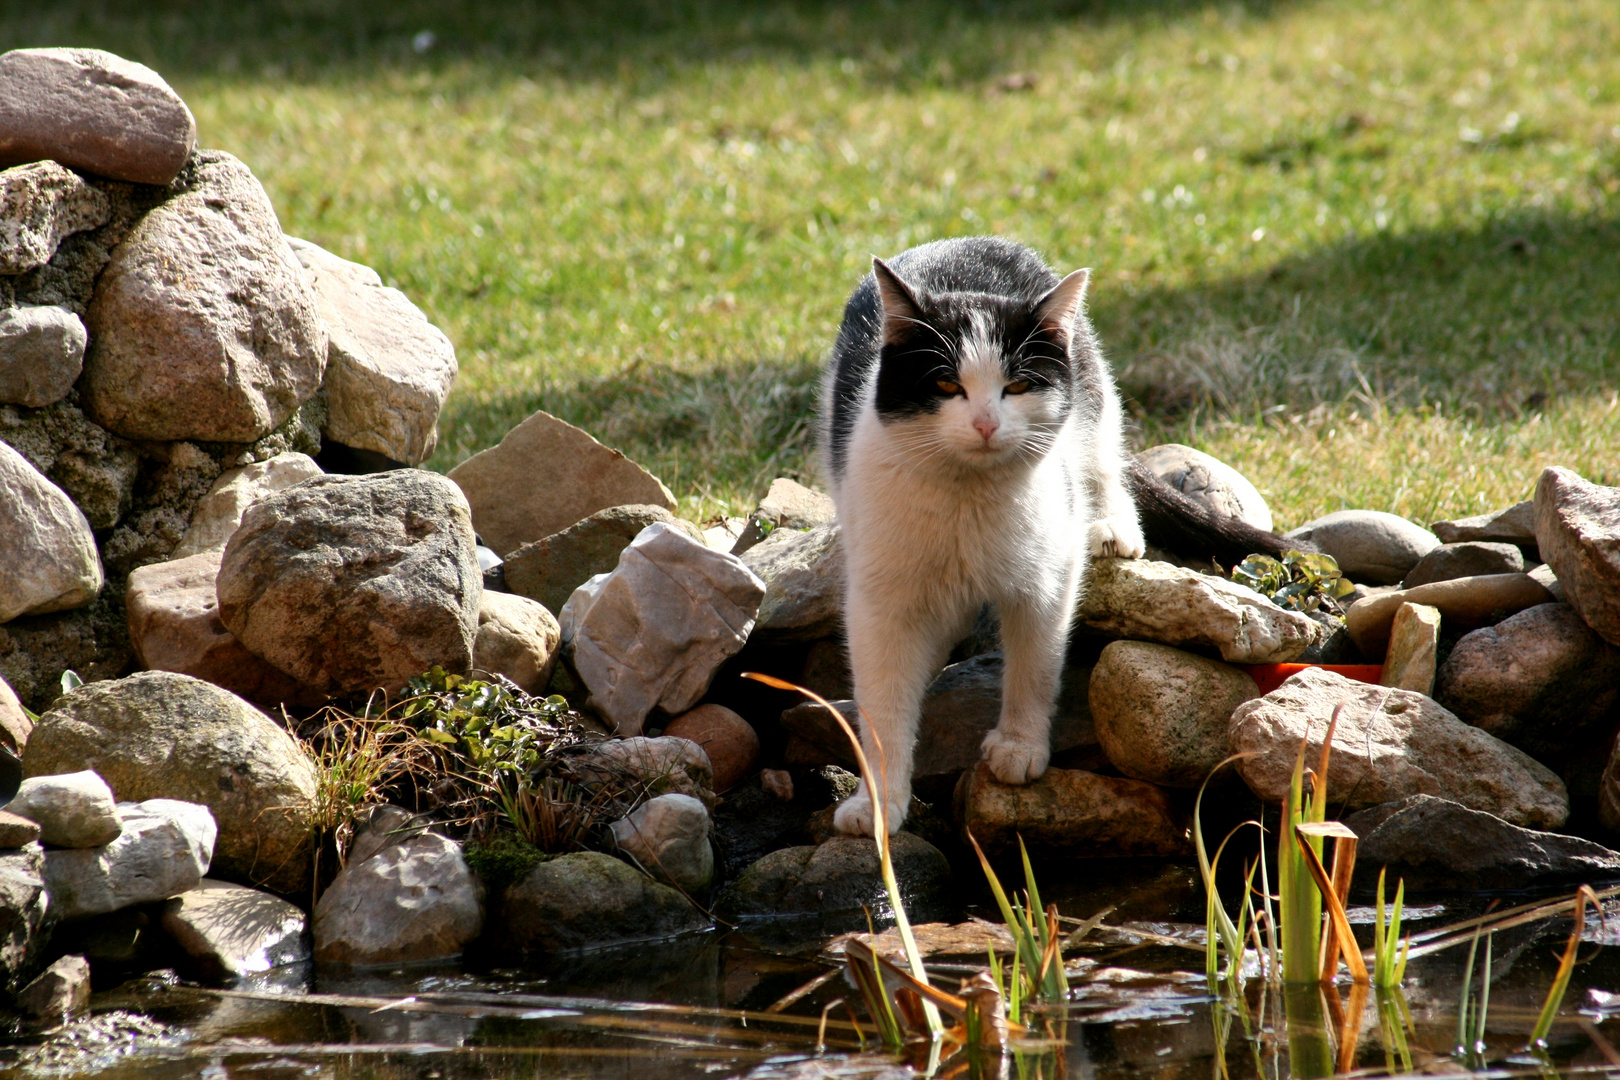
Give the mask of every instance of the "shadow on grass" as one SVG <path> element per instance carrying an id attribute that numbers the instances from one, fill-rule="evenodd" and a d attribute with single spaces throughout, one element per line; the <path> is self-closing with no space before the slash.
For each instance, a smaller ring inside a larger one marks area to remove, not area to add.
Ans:
<path id="1" fill-rule="evenodd" d="M 1095 319 L 1123 388 L 1146 412 L 1163 414 L 1198 407 L 1231 413 L 1284 404 L 1299 408 L 1363 394 L 1391 405 L 1435 404 L 1484 416 L 1520 413 L 1559 395 L 1612 388 L 1620 368 L 1620 221 L 1611 215 L 1566 216 L 1520 211 L 1475 230 L 1446 229 L 1364 236 L 1278 261 L 1262 273 L 1178 289 L 1150 289 L 1126 296 L 1105 280 L 1093 293 Z"/>
<path id="2" fill-rule="evenodd" d="M 660 73 L 692 65 L 763 62 L 803 62 L 822 57 L 860 60 L 866 77 L 881 83 L 948 83 L 1002 74 L 1026 41 L 1054 24 L 1163 23 L 1206 11 L 1206 0 L 920 0 L 914 3 L 811 0 L 625 0 L 620 2 L 493 0 L 479 2 L 336 0 L 168 0 L 139 4 L 105 0 L 0 0 L 0 48 L 59 45 L 102 47 L 148 64 L 170 77 L 280 74 L 312 82 L 359 71 L 471 61 L 497 75 L 546 73 L 656 81 Z M 1243 0 L 1222 10 L 1261 18 L 1289 6 L 1280 0 Z"/>
<path id="3" fill-rule="evenodd" d="M 1613 389 L 1620 371 L 1620 219 L 1524 213 L 1499 220 L 1479 231 L 1441 230 L 1363 237 L 1279 261 L 1263 273 L 1179 289 L 1151 289 L 1131 295 L 1106 279 L 1095 286 L 1093 315 L 1124 389 L 1139 413 L 1163 424 L 1196 407 L 1206 416 L 1247 416 L 1278 404 L 1300 409 L 1364 397 L 1392 407 L 1433 404 L 1486 419 L 1532 412 L 1557 396 Z M 533 392 L 512 390 L 481 401 L 452 398 L 445 431 L 502 431 L 538 407 L 563 416 L 648 465 L 678 492 L 723 499 L 755 497 L 776 474 L 813 480 L 816 382 L 824 353 L 685 371 L 633 366 L 616 373 Z"/>

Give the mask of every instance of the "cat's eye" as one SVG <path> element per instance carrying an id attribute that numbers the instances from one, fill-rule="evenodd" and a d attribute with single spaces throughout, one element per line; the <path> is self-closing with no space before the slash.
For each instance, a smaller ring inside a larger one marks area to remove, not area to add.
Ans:
<path id="1" fill-rule="evenodd" d="M 936 380 L 936 386 L 944 393 L 948 395 L 955 395 L 962 392 L 961 384 L 947 380 Z"/>
<path id="2" fill-rule="evenodd" d="M 1031 388 L 1031 384 L 1029 380 L 1018 380 L 1008 383 L 1004 388 L 1005 393 L 1010 394 L 1023 394 Z"/>

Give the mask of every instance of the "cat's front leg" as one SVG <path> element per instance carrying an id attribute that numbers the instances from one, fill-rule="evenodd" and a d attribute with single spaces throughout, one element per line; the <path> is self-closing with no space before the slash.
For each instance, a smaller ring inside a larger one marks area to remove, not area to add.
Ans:
<path id="1" fill-rule="evenodd" d="M 1075 587 L 1071 584 L 1059 594 L 1017 600 L 1000 605 L 1004 666 L 1000 723 L 982 740 L 983 757 L 998 781 L 1022 785 L 1043 776 L 1050 759 L 1050 721 L 1057 694 L 1066 649 L 1068 620 L 1073 608 Z"/>
<path id="2" fill-rule="evenodd" d="M 885 829 L 892 834 L 900 828 L 909 808 L 915 739 L 922 698 L 927 686 L 943 662 L 948 645 L 941 649 L 937 621 L 908 616 L 869 597 L 850 596 L 846 603 L 846 619 L 856 702 L 859 708 L 862 748 L 872 773 L 885 788 L 882 805 Z M 872 794 L 863 780 L 853 795 L 840 804 L 834 814 L 834 827 L 843 834 L 874 835 Z"/>
<path id="3" fill-rule="evenodd" d="M 1087 549 L 1093 557 L 1141 558 L 1145 551 L 1145 542 L 1134 498 L 1126 482 L 1128 454 L 1124 436 L 1122 409 L 1111 376 L 1100 367 L 1096 374 L 1100 404 L 1086 465 L 1092 502 L 1092 519 L 1087 531 Z"/>

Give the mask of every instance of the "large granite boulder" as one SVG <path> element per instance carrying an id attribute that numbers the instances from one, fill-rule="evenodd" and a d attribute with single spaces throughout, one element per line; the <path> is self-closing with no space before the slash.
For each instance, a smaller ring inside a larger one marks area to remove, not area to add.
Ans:
<path id="1" fill-rule="evenodd" d="M 1279 607 L 1260 594 L 1239 584 L 1161 562 L 1109 558 L 1094 560 L 1089 570 L 1077 620 L 1090 628 L 1110 636 L 1145 640 L 1173 646 L 1201 646 L 1215 648 L 1229 663 L 1266 663 L 1295 661 L 1318 637 L 1317 626 L 1308 616 Z"/>
<path id="2" fill-rule="evenodd" d="M 1620 645 L 1620 488 L 1592 484 L 1566 468 L 1550 467 L 1540 476 L 1535 493 L 1536 537 L 1543 558 L 1552 569 L 1563 588 L 1566 600 L 1589 626 L 1611 644 Z"/>
<path id="3" fill-rule="evenodd" d="M 55 161 L 41 160 L 0 170 L 0 274 L 16 275 L 48 264 L 62 240 L 70 235 L 104 225 L 113 211 L 107 195 L 75 172 Z M 5 68 L 5 58 L 0 56 L 0 68 Z M 0 129 L 0 141 L 9 133 Z"/>
<path id="4" fill-rule="evenodd" d="M 544 861 L 505 889 L 500 899 L 498 938 L 505 947 L 522 952 L 549 953 L 631 941 L 644 941 L 710 927 L 709 918 L 676 890 L 653 880 L 645 874 L 610 855 L 598 852 L 579 852 Z"/>
<path id="5" fill-rule="evenodd" d="M 1397 515 L 1379 511 L 1353 509 L 1334 512 L 1315 519 L 1285 534 L 1283 539 L 1303 541 L 1334 557 L 1343 574 L 1353 581 L 1369 584 L 1396 584 L 1411 571 L 1420 559 L 1440 544 L 1439 537 L 1418 525 Z"/>
<path id="6" fill-rule="evenodd" d="M 125 600 L 131 646 L 140 665 L 147 669 L 175 672 L 210 682 L 246 699 L 273 708 L 280 703 L 303 707 L 318 706 L 325 698 L 248 649 L 220 622 L 216 586 L 223 551 L 215 548 L 186 558 L 142 566 L 129 575 Z"/>
<path id="7" fill-rule="evenodd" d="M 215 876 L 296 896 L 307 890 L 310 870 L 309 831 L 316 786 L 315 769 L 293 738 L 266 715 L 226 690 L 187 676 L 165 672 L 143 672 L 121 680 L 90 683 L 59 699 L 40 719 L 23 758 L 26 775 L 37 776 L 89 768 L 103 776 L 121 802 L 176 798 L 205 805 L 219 825 L 219 838 L 212 865 Z"/>
<path id="8" fill-rule="evenodd" d="M 1254 527 L 1268 532 L 1273 529 L 1273 517 L 1263 497 L 1250 481 L 1234 468 L 1206 453 L 1182 444 L 1168 443 L 1147 448 L 1136 455 L 1140 462 L 1167 484 L 1216 513 L 1237 518 Z"/>
<path id="9" fill-rule="evenodd" d="M 230 537 L 240 525 L 248 507 L 264 496 L 284 490 L 321 474 L 322 470 L 308 454 L 285 452 L 261 461 L 227 470 L 221 474 L 195 508 L 189 526 L 180 542 L 169 554 L 172 561 L 209 551 L 222 552 Z"/>
<path id="10" fill-rule="evenodd" d="M 548 537 L 608 507 L 650 503 L 673 511 L 676 505 L 672 494 L 659 480 L 618 451 L 608 448 L 580 429 L 542 411 L 537 412 L 507 433 L 498 445 L 478 453 L 451 470 L 450 476 L 466 494 L 478 533 L 487 545 L 504 557 L 522 545 Z"/>
<path id="11" fill-rule="evenodd" d="M 643 504 L 610 507 L 594 513 L 556 533 L 521 546 L 506 555 L 502 566 L 507 590 L 538 602 L 555 614 L 560 611 L 578 587 L 597 574 L 609 573 L 617 566 L 620 555 L 644 528 L 660 521 L 701 541 L 698 529 L 659 505 Z"/>
<path id="12" fill-rule="evenodd" d="M 36 408 L 52 404 L 65 397 L 79 377 L 88 340 L 86 329 L 81 319 L 71 311 L 54 305 L 0 308 L 0 401 Z"/>
<path id="13" fill-rule="evenodd" d="M 221 621 L 246 647 L 312 688 L 326 693 L 398 690 L 407 679 L 435 665 L 456 673 L 471 667 L 483 589 L 467 503 L 455 486 L 442 476 L 413 469 L 363 476 L 322 476 L 263 498 L 250 507 L 226 547 L 217 583 Z"/>
<path id="14" fill-rule="evenodd" d="M 323 434 L 346 446 L 374 452 L 395 461 L 416 465 L 431 455 L 437 442 L 437 421 L 458 370 L 454 349 L 446 336 L 399 290 L 387 287 L 371 268 L 345 260 L 307 241 L 288 237 L 289 244 L 310 278 L 329 339 L 326 378 L 328 417 Z"/>
<path id="15" fill-rule="evenodd" d="M 1387 882 L 1402 878 L 1409 889 L 1521 890 L 1530 887 L 1569 886 L 1620 880 L 1620 854 L 1582 838 L 1521 828 L 1492 815 L 1432 795 L 1418 794 L 1397 802 L 1376 805 L 1349 816 L 1344 824 L 1359 835 L 1356 881 L 1364 887 L 1375 885 L 1379 868 L 1387 867 Z"/>
<path id="16" fill-rule="evenodd" d="M 1064 858 L 1183 857 L 1193 852 L 1186 809 L 1160 786 L 1133 779 L 1102 776 L 1088 771 L 1054 768 L 1027 785 L 1004 785 L 982 764 L 962 776 L 955 791 L 956 818 L 965 834 L 970 833 L 987 852 L 1016 852 L 1020 836 L 1032 852 Z"/>
<path id="17" fill-rule="evenodd" d="M 99 424 L 129 439 L 251 443 L 279 427 L 320 388 L 326 360 L 327 337 L 302 271 L 284 242 L 269 198 L 247 167 L 226 153 L 205 150 L 192 159 L 179 192 L 146 214 L 118 246 L 98 281 L 87 315 L 90 346 L 80 387 L 86 409 Z"/>
<path id="18" fill-rule="evenodd" d="M 561 619 L 563 639 L 571 652 L 573 668 L 590 692 L 588 704 L 626 736 L 637 734 L 654 708 L 673 715 L 691 708 L 702 698 L 720 665 L 741 649 L 751 631 L 766 587 L 737 557 L 713 550 L 666 524 L 649 525 L 622 553 L 616 570 L 583 585 L 565 607 Z"/>
<path id="19" fill-rule="evenodd" d="M 109 843 L 99 847 L 47 850 L 45 857 L 44 874 L 52 918 L 65 921 L 106 914 L 135 905 L 167 899 L 196 887 L 208 870 L 217 841 L 216 823 L 206 807 L 196 803 L 156 797 L 139 803 L 127 802 L 118 805 L 123 831 Z"/>
<path id="20" fill-rule="evenodd" d="M 22 615 L 55 612 L 87 605 L 96 599 L 104 580 L 94 536 L 84 515 L 60 488 L 47 479 L 10 445 L 0 441 L 0 549 L 6 557 L 0 561 L 0 624 Z"/>
<path id="21" fill-rule="evenodd" d="M 483 930 L 483 893 L 455 842 L 434 833 L 424 832 L 387 845 L 361 861 L 351 861 L 323 893 L 313 912 L 314 955 L 318 963 L 351 966 L 443 959 L 458 955 Z"/>
<path id="22" fill-rule="evenodd" d="M 1351 811 L 1421 793 L 1437 795 L 1526 827 L 1557 828 L 1567 819 L 1569 807 L 1565 784 L 1555 773 L 1520 750 L 1464 722 L 1423 694 L 1357 682 L 1334 672 L 1313 668 L 1296 673 L 1270 694 L 1239 706 L 1233 713 L 1229 734 L 1232 752 L 1250 754 L 1237 765 L 1240 774 L 1257 796 L 1275 805 L 1284 799 L 1302 739 L 1306 742 L 1306 762 L 1314 769 L 1332 714 L 1339 704 L 1345 705 L 1334 733 L 1327 782 L 1329 800 Z"/>
<path id="23" fill-rule="evenodd" d="M 102 50 L 69 48 L 19 49 L 0 55 L 0 167 L 50 159 L 72 168 L 118 180 L 163 186 L 173 180 L 196 146 L 196 121 L 182 100 L 154 70 Z"/>
<path id="24" fill-rule="evenodd" d="M 1437 675 L 1435 700 L 1464 720 L 1529 753 L 1538 760 L 1562 769 L 1574 755 L 1591 754 L 1594 743 L 1612 735 L 1613 722 L 1605 722 L 1620 693 L 1620 649 L 1602 640 L 1568 604 L 1545 604 L 1527 609 L 1491 627 L 1472 631 L 1457 641 Z"/>
<path id="25" fill-rule="evenodd" d="M 1260 695 L 1250 675 L 1229 665 L 1151 642 L 1115 641 L 1104 648 L 1090 680 L 1089 700 L 1097 737 L 1110 762 L 1127 776 L 1171 787 L 1197 788 L 1228 755 L 1227 730 L 1235 707 Z"/>

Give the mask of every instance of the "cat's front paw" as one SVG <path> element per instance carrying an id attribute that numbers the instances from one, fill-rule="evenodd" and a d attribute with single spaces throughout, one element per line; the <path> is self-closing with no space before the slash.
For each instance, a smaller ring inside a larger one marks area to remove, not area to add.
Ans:
<path id="1" fill-rule="evenodd" d="M 984 759 L 997 779 L 1003 783 L 1021 785 L 1041 777 L 1047 769 L 1050 755 L 1048 740 L 1044 738 L 1037 741 L 1020 739 L 996 729 L 988 733 L 981 745 Z"/>
<path id="2" fill-rule="evenodd" d="M 845 800 L 835 810 L 833 820 L 834 828 L 841 834 L 860 836 L 874 836 L 872 802 L 863 785 L 856 793 Z M 905 820 L 909 802 L 909 798 L 897 804 L 885 805 L 884 824 L 891 835 L 898 830 Z"/>
<path id="3" fill-rule="evenodd" d="M 1088 529 L 1088 546 L 1090 554 L 1095 557 L 1141 558 L 1145 552 L 1145 541 L 1138 521 L 1130 517 L 1109 517 L 1093 522 Z"/>

